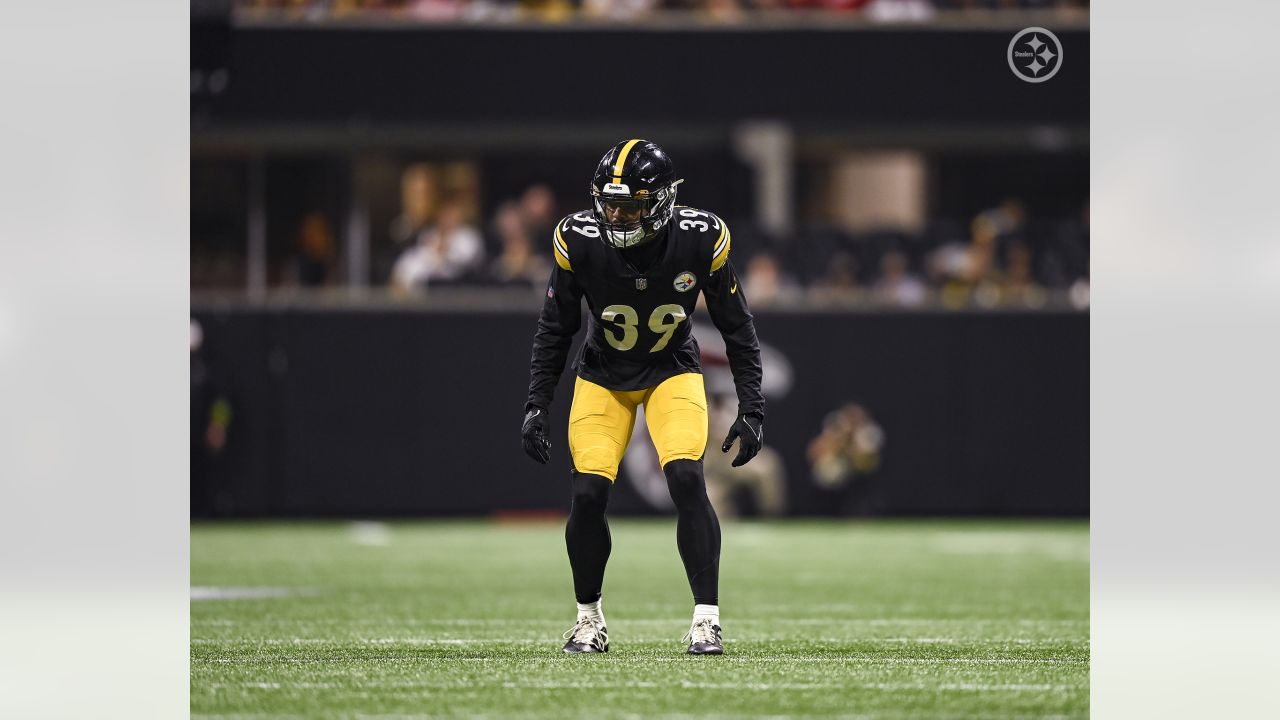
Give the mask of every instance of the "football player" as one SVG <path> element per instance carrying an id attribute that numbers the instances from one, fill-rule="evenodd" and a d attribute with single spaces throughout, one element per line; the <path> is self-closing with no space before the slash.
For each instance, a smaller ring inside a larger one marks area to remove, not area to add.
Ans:
<path id="1" fill-rule="evenodd" d="M 565 535 L 577 602 L 577 622 L 566 634 L 565 653 L 606 652 L 609 646 L 601 599 L 604 572 L 612 545 L 605 513 L 612 485 L 641 405 L 677 511 L 677 545 L 693 595 L 693 622 L 686 638 L 690 654 L 723 654 L 718 602 L 718 578 L 721 530 L 705 488 L 702 459 L 707 442 L 708 419 L 699 352 L 688 322 L 701 291 L 714 324 L 724 337 L 738 399 L 737 417 L 720 450 L 727 453 L 735 440 L 739 441 L 734 467 L 750 461 L 761 448 L 764 416 L 760 353 L 752 318 L 730 258 L 731 232 L 722 219 L 711 212 L 675 204 L 679 180 L 670 157 L 654 142 L 634 138 L 617 144 L 601 158 L 590 188 L 592 208 L 563 218 L 552 233 L 553 268 L 533 345 L 531 379 L 522 431 L 524 451 L 540 464 L 549 461 L 548 407 L 582 317 L 581 301 L 586 298 L 590 320 L 586 338 L 573 365 L 577 374 L 567 433 L 572 463 L 572 502 Z"/>

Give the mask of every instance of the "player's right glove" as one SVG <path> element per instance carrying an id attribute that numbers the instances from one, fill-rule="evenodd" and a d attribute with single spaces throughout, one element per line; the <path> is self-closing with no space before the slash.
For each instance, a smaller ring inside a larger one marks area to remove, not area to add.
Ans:
<path id="1" fill-rule="evenodd" d="M 533 459 L 542 464 L 546 464 L 549 460 L 549 452 L 550 444 L 546 434 L 546 427 L 547 413 L 543 408 L 531 407 L 526 412 L 522 429 L 523 450 Z"/>

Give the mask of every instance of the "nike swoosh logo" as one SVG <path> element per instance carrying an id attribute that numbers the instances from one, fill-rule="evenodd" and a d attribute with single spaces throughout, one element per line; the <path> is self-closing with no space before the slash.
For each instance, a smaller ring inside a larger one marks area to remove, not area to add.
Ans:
<path id="1" fill-rule="evenodd" d="M 737 283 L 735 282 L 730 291 L 731 294 L 735 294 L 737 289 Z"/>

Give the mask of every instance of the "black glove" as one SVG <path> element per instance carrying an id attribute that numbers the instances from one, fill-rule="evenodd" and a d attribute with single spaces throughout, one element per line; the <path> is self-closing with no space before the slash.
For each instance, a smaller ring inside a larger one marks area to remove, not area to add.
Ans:
<path id="1" fill-rule="evenodd" d="M 530 407 L 526 413 L 522 429 L 523 449 L 530 457 L 541 464 L 546 464 L 549 459 L 549 453 L 550 443 L 546 435 L 546 426 L 547 414 L 545 410 L 535 407 Z"/>
<path id="2" fill-rule="evenodd" d="M 745 464 L 755 457 L 762 447 L 763 431 L 763 418 L 754 414 L 740 415 L 731 428 L 722 446 L 722 452 L 727 453 L 731 447 L 735 439 L 739 439 L 739 452 L 731 463 L 732 467 L 738 467 Z"/>

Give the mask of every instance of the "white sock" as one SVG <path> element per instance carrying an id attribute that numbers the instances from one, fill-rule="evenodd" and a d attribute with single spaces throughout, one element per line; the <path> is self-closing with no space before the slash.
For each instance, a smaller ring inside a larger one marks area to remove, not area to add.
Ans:
<path id="1" fill-rule="evenodd" d="M 694 622 L 704 618 L 711 618 L 713 625 L 720 626 L 718 605 L 713 605 L 695 604 L 693 616 Z"/>
<path id="2" fill-rule="evenodd" d="M 606 625 L 602 609 L 602 601 L 598 600 L 594 602 L 585 604 L 581 603 L 577 603 L 577 616 L 579 620 L 585 617 L 589 617 L 597 620 L 600 625 Z"/>

